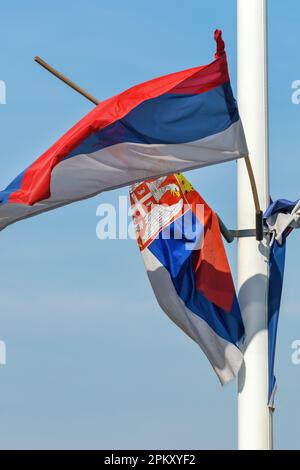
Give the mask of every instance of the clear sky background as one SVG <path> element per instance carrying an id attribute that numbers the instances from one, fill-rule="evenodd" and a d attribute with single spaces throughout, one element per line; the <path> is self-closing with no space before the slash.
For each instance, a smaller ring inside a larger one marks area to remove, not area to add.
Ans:
<path id="1" fill-rule="evenodd" d="M 231 449 L 236 447 L 236 382 L 222 389 L 202 352 L 165 316 L 156 303 L 135 240 L 101 241 L 96 238 L 96 208 L 100 202 L 117 203 L 118 194 L 127 194 L 126 188 L 29 219 L 9 227 L 0 234 L 0 338 L 7 344 L 7 366 L 0 366 L 0 449 L 107 448 Z M 0 181 L 1 189 L 86 113 L 93 108 L 91 104 L 35 64 L 33 57 L 38 54 L 100 99 L 106 98 L 132 85 L 159 75 L 207 63 L 212 60 L 215 48 L 213 33 L 216 27 L 222 28 L 226 43 L 233 87 L 236 88 L 236 1 L 228 0 L 174 2 L 170 0 L 145 2 L 133 0 L 19 1 L 1 2 L 1 43 L 0 78 L 7 84 L 7 105 L 0 105 L 1 134 L 0 145 L 1 172 Z M 291 82 L 300 78 L 299 40 L 300 4 L 298 0 L 271 0 L 269 8 L 269 49 L 271 193 L 273 198 L 284 197 L 294 200 L 300 197 L 299 170 L 299 131 L 300 107 L 291 103 Z M 285 282 L 280 320 L 276 367 L 279 386 L 274 424 L 276 448 L 300 448 L 300 367 L 291 363 L 291 342 L 300 338 L 300 294 L 299 289 L 300 233 L 294 232 L 288 241 Z M 236 166 L 234 162 L 202 170 L 189 172 L 187 176 L 211 206 L 220 213 L 230 228 L 236 225 Z M 234 274 L 236 270 L 235 243 L 227 249 Z"/>

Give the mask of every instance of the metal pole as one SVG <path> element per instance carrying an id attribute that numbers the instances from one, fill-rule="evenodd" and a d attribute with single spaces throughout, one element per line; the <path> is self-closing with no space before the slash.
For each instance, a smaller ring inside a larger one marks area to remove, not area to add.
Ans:
<path id="1" fill-rule="evenodd" d="M 263 242 L 257 242 L 254 238 L 238 238 L 238 278 L 239 300 L 246 331 L 244 364 L 239 375 L 238 394 L 238 449 L 272 449 L 272 414 L 268 407 L 268 341 L 267 318 L 268 268 L 267 250 Z M 260 207 L 265 210 L 269 201 L 268 150 L 267 44 L 267 0 L 237 0 L 238 14 L 238 97 L 240 115 L 243 122 L 253 170 L 257 186 Z M 239 160 L 238 165 L 238 187 L 237 191 L 238 207 L 238 230 L 256 226 L 251 188 L 244 160 Z"/>

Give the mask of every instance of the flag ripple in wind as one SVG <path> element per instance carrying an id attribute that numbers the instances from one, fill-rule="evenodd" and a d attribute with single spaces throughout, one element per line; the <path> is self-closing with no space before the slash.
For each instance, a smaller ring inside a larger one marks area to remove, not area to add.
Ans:
<path id="1" fill-rule="evenodd" d="M 236 103 L 231 89 L 224 43 L 221 36 L 221 31 L 217 30 L 215 36 L 218 48 L 212 63 L 157 78 L 135 86 L 99 104 L 24 171 L 17 176 L 0 194 L 0 230 L 17 221 L 97 194 L 103 191 L 120 187 L 150 178 L 236 159 L 248 154 L 245 138 Z"/>

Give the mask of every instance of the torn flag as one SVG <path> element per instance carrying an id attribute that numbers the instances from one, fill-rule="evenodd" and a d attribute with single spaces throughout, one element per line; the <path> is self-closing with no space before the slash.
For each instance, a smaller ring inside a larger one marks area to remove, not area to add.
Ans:
<path id="1" fill-rule="evenodd" d="M 282 198 L 271 203 L 264 215 L 264 222 L 270 233 L 269 279 L 268 300 L 268 337 L 269 385 L 268 395 L 269 407 L 274 409 L 275 394 L 277 387 L 276 378 L 274 374 L 274 369 L 276 346 L 277 333 L 281 300 L 283 284 L 285 262 L 286 244 L 286 239 L 293 229 L 300 227 L 300 208 L 299 201 L 293 202 Z"/>

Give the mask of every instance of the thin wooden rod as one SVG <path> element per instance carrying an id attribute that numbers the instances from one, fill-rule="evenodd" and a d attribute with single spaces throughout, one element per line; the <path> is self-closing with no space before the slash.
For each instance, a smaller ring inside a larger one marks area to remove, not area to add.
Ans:
<path id="1" fill-rule="evenodd" d="M 38 56 L 37 55 L 34 59 L 37 63 L 43 67 L 52 74 L 72 88 L 90 101 L 96 105 L 100 103 L 100 101 L 80 87 L 68 78 L 51 66 L 46 62 Z"/>
<path id="2" fill-rule="evenodd" d="M 250 182 L 255 208 L 255 210 L 257 214 L 261 213 L 261 211 L 258 193 L 255 179 L 254 175 L 253 170 L 249 156 L 244 157 Z"/>

